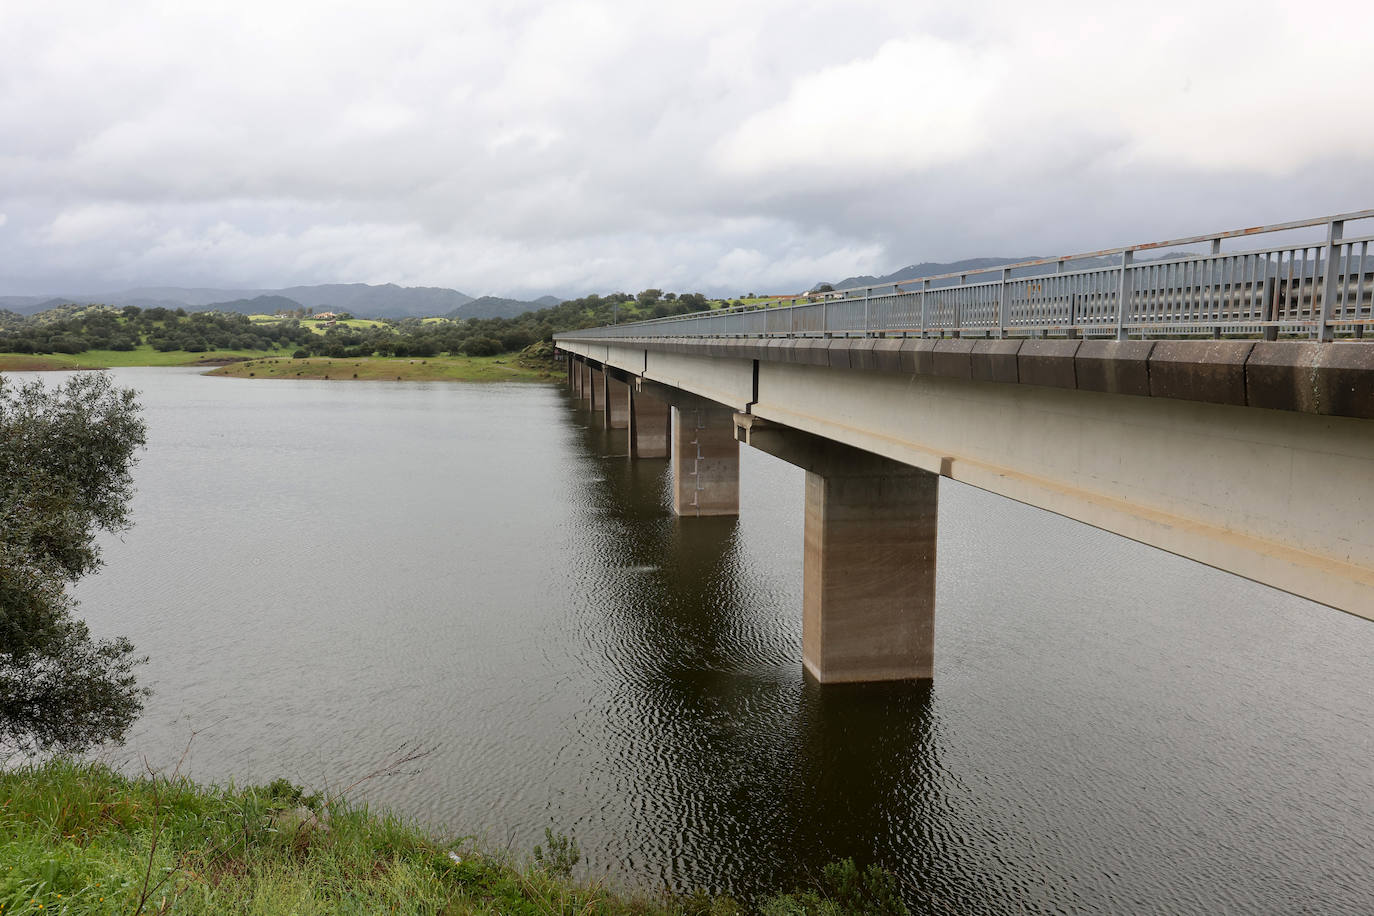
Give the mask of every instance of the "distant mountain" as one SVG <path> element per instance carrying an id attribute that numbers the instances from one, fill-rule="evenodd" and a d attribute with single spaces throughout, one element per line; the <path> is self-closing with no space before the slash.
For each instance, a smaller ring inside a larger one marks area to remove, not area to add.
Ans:
<path id="1" fill-rule="evenodd" d="M 363 284 L 327 284 L 314 286 L 300 286 L 260 292 L 285 296 L 317 310 L 347 311 L 362 317 L 420 317 L 439 316 L 473 301 L 474 297 L 452 289 L 432 287 L 403 287 L 392 284 L 374 286 Z"/>
<path id="2" fill-rule="evenodd" d="M 33 315 L 57 307 L 70 304 L 88 304 L 92 301 L 78 297 L 27 296 L 6 296 L 0 298 L 0 308 L 5 308 L 21 315 Z"/>
<path id="3" fill-rule="evenodd" d="M 260 297 L 283 297 L 292 301 L 292 308 L 304 306 L 318 310 L 347 311 L 364 317 L 422 317 L 443 315 L 472 301 L 473 297 L 453 289 L 430 287 L 404 287 L 393 284 L 376 285 L 358 284 L 326 284 L 278 289 L 250 289 L 146 287 L 114 292 L 87 293 L 76 296 L 0 296 L 0 306 L 24 314 L 33 314 L 58 304 L 73 303 L 98 303 L 119 306 L 182 308 L 192 311 L 215 309 L 242 311 L 240 307 L 230 307 L 230 303 L 250 302 Z"/>
<path id="4" fill-rule="evenodd" d="M 484 296 L 467 303 L 447 313 L 446 317 L 457 319 L 472 318 L 512 318 L 530 311 L 542 309 L 554 305 L 561 304 L 562 300 L 547 295 L 538 300 L 529 301 L 490 296 Z"/>
<path id="5" fill-rule="evenodd" d="M 877 277 L 866 275 L 854 276 L 830 284 L 836 290 L 865 286 L 878 286 L 935 276 L 978 270 L 1026 261 L 1040 260 L 1042 256 L 1028 255 L 1019 257 L 991 258 L 975 258 L 943 263 L 925 262 L 906 267 L 887 275 Z M 1120 265 L 1120 254 L 1102 257 L 1077 259 L 1070 262 L 1070 269 L 1079 270 Z M 1136 254 L 1135 263 L 1157 260 L 1168 260 L 1201 256 L 1196 252 L 1181 250 L 1172 250 L 1155 254 L 1146 255 Z M 1055 265 L 1052 263 L 1035 267 L 1019 268 L 1012 271 L 1014 277 L 1034 276 L 1055 272 Z M 936 285 L 952 285 L 955 281 L 937 281 Z M 812 291 L 825 284 L 819 282 Z M 986 279 L 996 279 L 990 273 Z"/>
<path id="6" fill-rule="evenodd" d="M 291 311 L 303 308 L 303 304 L 293 299 L 275 295 L 263 295 L 248 299 L 240 299 L 222 302 L 211 303 L 205 306 L 203 310 L 212 311 L 237 312 L 245 314 L 260 314 L 273 315 L 280 311 Z"/>
<path id="7" fill-rule="evenodd" d="M 877 277 L 866 275 L 850 277 L 830 284 L 836 290 L 852 287 L 880 285 L 956 272 L 974 270 L 1027 260 L 1034 260 L 1037 256 L 1033 256 L 999 258 L 995 257 L 974 258 L 945 263 L 933 262 L 925 262 L 908 266 L 887 275 Z"/>
<path id="8" fill-rule="evenodd" d="M 8 310 L 21 315 L 33 314 L 46 308 L 48 302 L 53 298 L 50 296 L 0 296 L 0 309 Z"/>

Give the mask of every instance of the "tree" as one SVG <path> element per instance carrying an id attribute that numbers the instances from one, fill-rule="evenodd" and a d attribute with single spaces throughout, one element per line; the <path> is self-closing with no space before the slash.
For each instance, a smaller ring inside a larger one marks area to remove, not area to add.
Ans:
<path id="1" fill-rule="evenodd" d="M 82 373 L 51 390 L 38 381 L 17 387 L 0 375 L 0 750 L 79 752 L 104 741 L 119 740 L 141 710 L 146 691 L 138 687 L 132 670 L 142 662 L 126 637 L 98 641 L 74 614 L 76 606 L 66 586 L 101 566 L 95 532 L 126 530 L 135 452 L 145 443 L 145 430 L 135 392 L 115 388 L 104 373 Z"/>

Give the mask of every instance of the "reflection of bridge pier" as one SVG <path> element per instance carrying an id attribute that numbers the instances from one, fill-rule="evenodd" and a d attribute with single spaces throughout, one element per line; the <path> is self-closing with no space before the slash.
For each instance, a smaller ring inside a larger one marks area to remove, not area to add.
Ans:
<path id="1" fill-rule="evenodd" d="M 807 469 L 803 658 L 820 682 L 926 678 L 931 675 L 938 477 L 945 476 L 1342 610 L 1374 617 L 1374 346 L 1361 333 L 1374 323 L 1367 261 L 1374 211 L 1362 212 L 842 291 L 774 308 L 733 309 L 556 335 L 559 348 L 590 368 L 592 407 L 610 428 L 631 427 L 631 456 L 671 455 L 673 512 L 684 517 L 737 515 L 740 441 Z M 1306 229 L 1321 230 L 1325 238 L 1228 252 L 1224 244 Z M 1141 261 L 1136 254 L 1199 244 L 1210 251 Z M 672 405 L 670 431 L 661 403 Z"/>

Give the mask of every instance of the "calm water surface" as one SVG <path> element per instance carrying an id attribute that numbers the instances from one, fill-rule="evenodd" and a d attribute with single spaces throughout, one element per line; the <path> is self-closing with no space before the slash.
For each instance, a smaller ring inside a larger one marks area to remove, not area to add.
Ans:
<path id="1" fill-rule="evenodd" d="M 803 473 L 746 448 L 739 520 L 677 520 L 667 512 L 665 461 L 628 462 L 624 431 L 604 431 L 558 387 L 217 380 L 181 370 L 119 370 L 118 380 L 143 390 L 151 441 L 138 470 L 135 529 L 106 546 L 107 568 L 78 589 L 96 631 L 128 634 L 151 659 L 143 677 L 156 693 L 118 760 L 173 764 L 194 729 L 189 769 L 200 780 L 288 778 L 315 786 L 346 784 L 408 745 L 435 748 L 412 772 L 367 782 L 365 796 L 444 828 L 527 853 L 547 826 L 576 835 L 592 875 L 608 873 L 621 885 L 752 892 L 797 882 L 839 855 L 880 862 L 901 875 L 917 908 L 935 912 L 1371 912 L 1374 894 L 1374 625 L 968 487 L 941 481 L 936 678 L 932 686 L 818 687 L 804 680 L 800 660 Z"/>

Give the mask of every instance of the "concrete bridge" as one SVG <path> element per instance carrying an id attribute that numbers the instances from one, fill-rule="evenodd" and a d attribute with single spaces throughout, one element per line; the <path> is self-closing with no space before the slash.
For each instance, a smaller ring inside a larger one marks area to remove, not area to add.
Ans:
<path id="1" fill-rule="evenodd" d="M 1374 342 L 1361 339 L 1373 323 L 1374 259 L 1366 259 L 1372 236 L 1344 230 L 1374 221 L 1374 210 L 1013 265 L 982 273 L 860 288 L 773 308 L 722 311 L 558 334 L 574 396 L 588 401 L 609 426 L 628 428 L 632 457 L 671 459 L 674 512 L 685 517 L 739 513 L 739 446 L 758 448 L 806 469 L 802 655 L 807 670 L 822 683 L 929 677 L 933 671 L 938 478 L 961 481 L 1352 613 L 1374 619 Z M 1200 243 L 1209 250 L 1141 262 L 1138 252 Z M 1292 242 L 1291 233 L 1313 226 L 1324 232 L 1316 242 Z M 989 556 L 1002 575 L 1017 574 Z"/>

